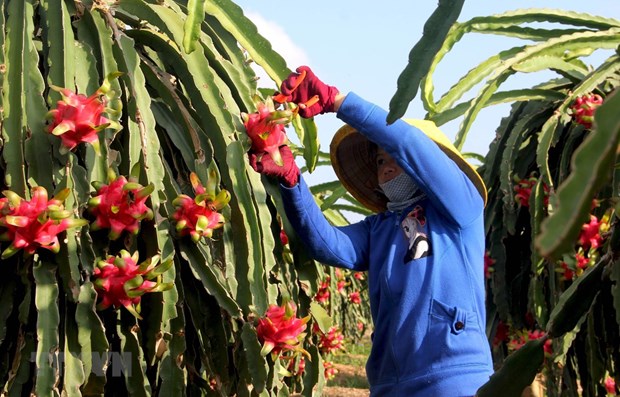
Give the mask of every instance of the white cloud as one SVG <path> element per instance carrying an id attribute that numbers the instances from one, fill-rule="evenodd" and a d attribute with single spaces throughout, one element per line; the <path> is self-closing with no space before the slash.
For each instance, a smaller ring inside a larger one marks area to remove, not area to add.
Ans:
<path id="1" fill-rule="evenodd" d="M 294 70 L 298 65 L 309 65 L 309 58 L 303 49 L 296 45 L 283 28 L 275 22 L 267 20 L 261 15 L 252 11 L 244 11 L 245 16 L 251 20 L 256 26 L 260 34 L 268 40 L 271 44 L 273 49 L 281 55 L 286 61 L 288 67 Z M 271 81 L 264 71 L 256 65 L 253 65 L 253 68 L 263 84 Z"/>

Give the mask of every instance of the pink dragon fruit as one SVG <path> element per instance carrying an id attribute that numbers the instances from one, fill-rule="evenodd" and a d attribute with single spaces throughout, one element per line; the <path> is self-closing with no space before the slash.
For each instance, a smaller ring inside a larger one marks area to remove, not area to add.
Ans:
<path id="1" fill-rule="evenodd" d="M 326 304 L 329 303 L 330 295 L 330 278 L 331 277 L 327 276 L 326 280 L 322 282 L 321 283 L 317 292 L 314 298 L 316 301 L 322 304 Z"/>
<path id="2" fill-rule="evenodd" d="M 270 305 L 266 312 L 265 317 L 258 320 L 257 332 L 259 341 L 263 344 L 261 354 L 264 356 L 270 353 L 276 355 L 283 351 L 297 351 L 308 354 L 301 346 L 301 342 L 304 336 L 303 332 L 306 328 L 306 324 L 309 320 L 310 316 L 300 319 L 296 317 L 296 305 L 291 301 L 287 301 L 280 306 L 274 305 Z"/>
<path id="3" fill-rule="evenodd" d="M 509 351 L 514 351 L 519 349 L 524 346 L 527 342 L 531 340 L 544 339 L 545 341 L 543 346 L 545 357 L 550 357 L 552 354 L 552 341 L 545 332 L 538 330 L 522 330 L 520 331 L 516 331 L 508 343 L 508 347 Z"/>
<path id="4" fill-rule="evenodd" d="M 494 270 L 494 266 L 496 262 L 496 260 L 491 257 L 489 251 L 485 251 L 484 258 L 484 271 L 485 279 L 490 279 Z"/>
<path id="5" fill-rule="evenodd" d="M 176 207 L 176 211 L 172 216 L 176 223 L 176 229 L 180 235 L 185 235 L 189 234 L 193 242 L 198 242 L 202 236 L 211 238 L 214 229 L 222 227 L 225 221 L 224 216 L 217 212 L 226 206 L 230 200 L 230 193 L 223 189 L 216 195 L 214 183 L 208 183 L 206 189 L 200 182 L 197 175 L 192 172 L 189 177 L 197 197 L 193 198 L 186 195 L 180 195 L 171 203 Z"/>
<path id="6" fill-rule="evenodd" d="M 586 128 L 591 128 L 593 123 L 594 115 L 595 110 L 603 103 L 603 98 L 599 95 L 590 93 L 577 98 L 571 107 L 575 122 L 582 125 Z"/>
<path id="7" fill-rule="evenodd" d="M 325 361 L 323 362 L 324 370 L 324 377 L 328 380 L 333 380 L 336 376 L 339 371 L 336 367 L 334 363 L 330 361 Z"/>
<path id="8" fill-rule="evenodd" d="M 356 304 L 361 304 L 361 299 L 360 292 L 358 291 L 354 291 L 350 293 L 348 298 L 351 303 Z"/>
<path id="9" fill-rule="evenodd" d="M 257 153 L 261 153 L 265 152 L 269 154 L 277 165 L 283 166 L 283 162 L 279 151 L 279 147 L 288 141 L 285 131 L 285 124 L 289 124 L 295 114 L 289 110 L 275 110 L 273 102 L 270 98 L 267 102 L 257 102 L 258 112 L 249 114 L 243 112 L 241 116 L 248 135 L 251 141 L 251 150 Z"/>
<path id="10" fill-rule="evenodd" d="M 2 252 L 1 258 L 5 259 L 13 255 L 22 248 L 28 255 L 32 255 L 37 249 L 42 248 L 57 253 L 61 247 L 57 235 L 70 228 L 79 227 L 87 224 L 87 220 L 71 218 L 72 212 L 65 209 L 63 203 L 70 193 L 70 189 L 61 190 L 54 198 L 48 200 L 48 193 L 44 187 L 38 186 L 31 189 L 32 200 L 27 201 L 14 192 L 9 190 L 3 192 L 4 198 L 0 198 L 0 230 L 1 228 L 0 241 L 11 241 L 11 245 Z"/>
<path id="11" fill-rule="evenodd" d="M 606 391 L 609 395 L 613 396 L 617 395 L 616 390 L 616 384 L 615 380 L 611 376 L 607 376 L 605 379 L 604 384 Z"/>
<path id="12" fill-rule="evenodd" d="M 578 245 L 582 246 L 584 250 L 593 249 L 597 249 L 601 245 L 603 241 L 603 237 L 601 235 L 601 231 L 605 231 L 608 230 L 609 226 L 604 217 L 600 220 L 594 215 L 590 214 L 590 219 L 588 223 L 583 224 L 581 230 L 580 234 L 578 238 Z"/>
<path id="13" fill-rule="evenodd" d="M 536 184 L 538 180 L 533 174 L 527 179 L 520 179 L 515 175 L 513 179 L 516 183 L 514 187 L 515 195 L 515 201 L 520 205 L 524 207 L 529 207 L 529 199 L 533 189 Z M 543 184 L 543 206 L 546 208 L 549 204 L 549 187 L 545 184 Z"/>
<path id="14" fill-rule="evenodd" d="M 104 260 L 99 261 L 93 272 L 94 285 L 100 300 L 97 307 L 100 311 L 112 307 L 117 308 L 124 307 L 136 317 L 140 319 L 140 303 L 142 295 L 151 292 L 160 292 L 172 288 L 173 283 L 162 283 L 161 277 L 173 264 L 172 260 L 158 264 L 160 257 L 156 255 L 137 265 L 139 255 L 137 251 L 132 255 L 127 250 L 121 250 L 118 256 L 109 256 Z"/>
<path id="15" fill-rule="evenodd" d="M 128 181 L 124 176 L 117 177 L 113 172 L 109 170 L 109 186 L 97 181 L 92 183 L 97 191 L 95 196 L 88 201 L 89 210 L 97 218 L 91 225 L 91 230 L 110 229 L 109 236 L 111 240 L 117 239 L 125 230 L 133 234 L 138 234 L 141 219 L 153 219 L 153 211 L 146 206 L 146 201 L 154 189 L 154 185 L 150 184 L 145 187 L 132 180 Z"/>
<path id="16" fill-rule="evenodd" d="M 105 79 L 103 84 L 95 93 L 88 97 L 82 94 L 77 94 L 67 88 L 50 87 L 61 94 L 63 100 L 57 101 L 57 107 L 48 113 L 48 117 L 52 119 L 47 131 L 61 139 L 60 150 L 63 154 L 74 149 L 79 143 L 86 142 L 91 144 L 97 153 L 100 153 L 98 133 L 107 128 L 121 129 L 119 124 L 102 116 L 102 113 L 106 112 L 106 94 L 110 94 L 110 80 L 119 76 L 121 73 L 112 73 Z"/>
<path id="17" fill-rule="evenodd" d="M 340 350 L 345 352 L 344 341 L 344 336 L 342 332 L 339 327 L 335 326 L 330 327 L 326 334 L 321 332 L 318 326 L 313 327 L 313 332 L 319 335 L 319 341 L 318 346 L 321 353 L 326 354 L 334 353 Z"/>
<path id="18" fill-rule="evenodd" d="M 298 360 L 293 359 L 289 360 L 289 363 L 287 367 L 288 376 L 293 376 L 300 377 L 304 374 L 305 368 L 305 358 L 301 355 Z"/>

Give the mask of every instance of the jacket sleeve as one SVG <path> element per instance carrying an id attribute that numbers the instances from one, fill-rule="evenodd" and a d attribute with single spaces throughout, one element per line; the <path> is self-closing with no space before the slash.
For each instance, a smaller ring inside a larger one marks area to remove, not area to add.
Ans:
<path id="1" fill-rule="evenodd" d="M 465 226 L 481 215 L 483 208 L 483 200 L 472 182 L 448 156 L 441 149 L 437 144 L 417 128 L 400 119 L 389 126 L 386 122 L 387 112 L 380 108 L 364 100 L 353 93 L 349 93 L 343 101 L 336 116 L 353 127 L 392 156 L 404 170 L 439 208 L 447 217 L 460 226 Z"/>
<path id="2" fill-rule="evenodd" d="M 368 270 L 368 247 L 370 224 L 368 218 L 360 222 L 342 227 L 332 226 L 325 218 L 309 190 L 303 178 L 300 176 L 298 185 L 289 188 L 280 184 L 280 189 L 287 217 L 302 241 L 315 259 L 323 263 L 360 271 Z"/>

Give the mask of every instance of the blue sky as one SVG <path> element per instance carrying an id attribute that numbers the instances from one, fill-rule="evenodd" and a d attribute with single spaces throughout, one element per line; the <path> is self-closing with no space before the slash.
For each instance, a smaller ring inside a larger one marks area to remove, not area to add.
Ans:
<path id="1" fill-rule="evenodd" d="M 422 35 L 423 25 L 436 7 L 437 1 L 388 0 L 367 2 L 347 0 L 292 2 L 269 0 L 239 0 L 235 2 L 257 26 L 260 32 L 287 61 L 288 66 L 292 69 L 301 64 L 308 64 L 325 83 L 337 86 L 341 92 L 353 91 L 370 101 L 386 109 L 396 90 L 396 82 L 407 63 L 409 52 Z M 476 16 L 490 15 L 520 8 L 556 8 L 620 19 L 620 2 L 616 0 L 546 0 L 495 1 L 491 0 L 467 0 L 458 21 L 464 21 Z M 472 67 L 489 56 L 516 43 L 483 35 L 471 35 L 460 42 L 438 68 L 434 81 L 436 99 Z M 508 106 L 500 106 L 483 111 L 468 136 L 463 150 L 485 155 L 501 117 L 507 115 Z M 327 151 L 333 134 L 342 123 L 332 114 L 316 117 L 322 151 Z M 312 184 L 335 179 L 330 170 L 321 169 L 306 178 Z M 423 118 L 425 113 L 418 96 L 409 106 L 405 117 Z M 458 127 L 460 120 L 442 126 L 442 130 L 452 139 Z M 541 75 L 527 77 L 533 83 L 549 78 Z M 596 67 L 607 54 L 592 57 L 592 62 Z M 275 84 L 262 76 L 262 85 L 276 88 Z"/>

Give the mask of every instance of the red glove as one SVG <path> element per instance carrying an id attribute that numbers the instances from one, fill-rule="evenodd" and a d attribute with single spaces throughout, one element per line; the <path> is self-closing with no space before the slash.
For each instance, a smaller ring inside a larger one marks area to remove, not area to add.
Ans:
<path id="1" fill-rule="evenodd" d="M 317 78 L 310 68 L 306 66 L 301 66 L 296 69 L 297 73 L 292 73 L 281 83 L 281 93 L 274 96 L 274 100 L 278 102 L 293 102 L 299 106 L 299 114 L 305 118 L 310 118 L 317 114 L 321 114 L 334 111 L 334 106 L 335 98 L 339 91 L 336 87 L 327 85 Z"/>
<path id="2" fill-rule="evenodd" d="M 269 154 L 265 152 L 259 153 L 250 151 L 248 154 L 251 167 L 256 171 L 267 176 L 276 178 L 284 185 L 288 187 L 292 187 L 298 184 L 300 172 L 294 160 L 294 157 L 290 149 L 286 144 L 279 147 L 283 163 L 282 166 L 277 165 Z"/>

